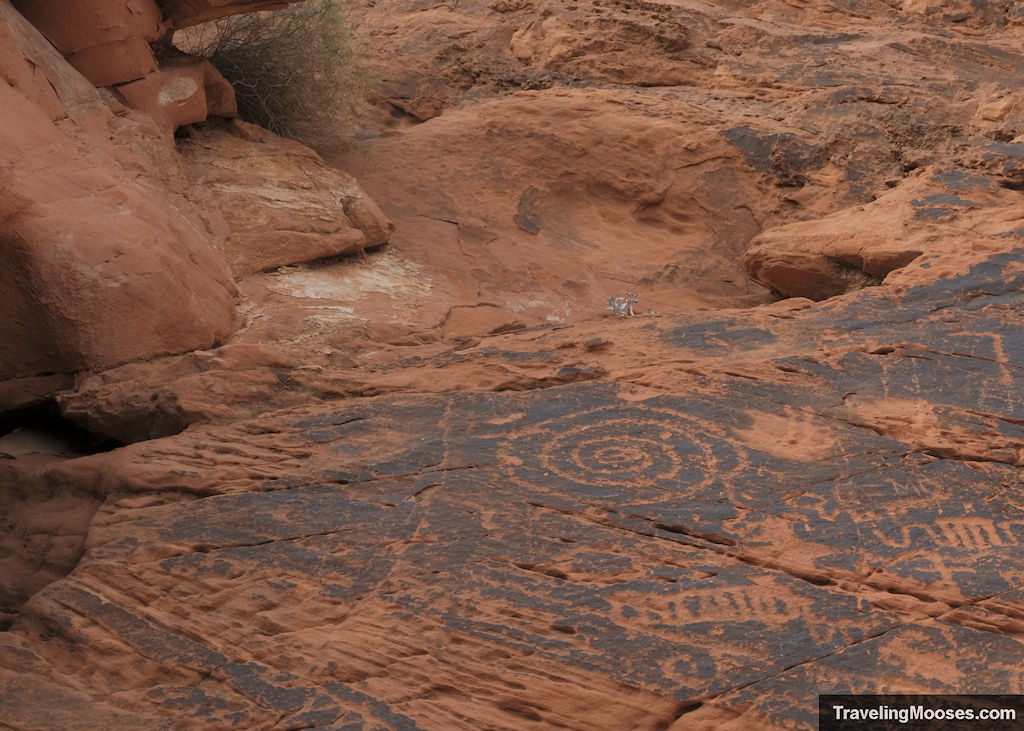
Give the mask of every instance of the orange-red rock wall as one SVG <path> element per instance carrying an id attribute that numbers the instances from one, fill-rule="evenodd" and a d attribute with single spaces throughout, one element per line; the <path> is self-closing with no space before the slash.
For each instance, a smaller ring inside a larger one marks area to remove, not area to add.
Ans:
<path id="1" fill-rule="evenodd" d="M 207 61 L 165 51 L 157 68 L 150 44 L 174 26 L 164 11 L 179 19 L 234 12 L 266 4 L 172 4 L 162 9 L 150 0 L 74 3 L 18 2 L 28 19 L 8 0 L 0 0 L 0 137 L 0 162 L 7 182 L 0 190 L 0 232 L 4 245 L 0 259 L 0 342 L 0 412 L 24 405 L 71 384 L 71 374 L 165 354 L 207 348 L 227 336 L 236 325 L 234 275 L 250 268 L 272 267 L 386 242 L 390 226 L 372 203 L 352 204 L 363 199 L 355 180 L 338 181 L 311 150 L 235 128 L 208 139 L 204 154 L 213 166 L 221 151 L 236 158 L 267 157 L 257 174 L 265 181 L 279 181 L 282 170 L 302 164 L 302 180 L 284 185 L 308 191 L 329 191 L 330 200 L 313 214 L 319 228 L 311 229 L 300 200 L 295 214 L 273 228 L 281 236 L 249 240 L 248 249 L 225 253 L 225 241 L 244 234 L 217 206 L 244 207 L 247 201 L 210 199 L 191 181 L 200 173 L 181 156 L 170 133 L 180 125 L 235 113 L 232 89 Z M 308 232 L 297 244 L 286 241 L 291 230 Z M 345 208 L 372 212 L 353 220 Z M 254 190 L 278 183 L 247 182 Z M 233 271 L 230 262 L 249 262 Z M 113 83 L 113 92 L 95 88 Z"/>

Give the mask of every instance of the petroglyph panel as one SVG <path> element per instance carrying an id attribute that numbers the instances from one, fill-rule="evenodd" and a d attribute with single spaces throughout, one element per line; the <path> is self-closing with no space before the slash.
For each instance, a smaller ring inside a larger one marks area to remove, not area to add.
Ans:
<path id="1" fill-rule="evenodd" d="M 869 693 L 974 694 L 1002 693 L 1017 694 L 1024 692 L 1024 645 L 1014 638 L 930 620 L 922 623 L 899 627 L 875 637 L 867 638 L 842 652 L 810 664 L 794 667 L 777 676 L 725 695 L 711 703 L 718 708 L 788 719 L 792 727 L 812 729 L 817 727 L 817 704 L 809 701 L 808 688 L 816 693 L 857 694 Z"/>
<path id="2" fill-rule="evenodd" d="M 968 302 L 975 327 L 993 302 L 1020 313 L 1020 280 L 971 277 L 954 290 L 907 291 L 904 303 L 870 290 L 812 308 L 819 351 L 785 318 L 771 325 L 770 339 L 731 326 L 701 342 L 699 325 L 655 319 L 623 325 L 659 341 L 698 340 L 697 347 L 742 360 L 744 336 L 778 349 L 779 357 L 733 376 L 711 367 L 673 382 L 660 367 L 647 367 L 645 399 L 622 399 L 630 385 L 591 382 L 534 391 L 337 400 L 267 415 L 246 424 L 197 427 L 177 437 L 126 448 L 84 472 L 117 487 L 96 516 L 80 567 L 35 596 L 0 641 L 0 708 L 16 727 L 38 725 L 39 708 L 78 708 L 91 727 L 207 725 L 439 728 L 716 728 L 729 719 L 752 728 L 813 728 L 816 695 L 826 691 L 1024 692 L 1020 617 L 1024 617 L 1024 514 L 1019 467 L 922 451 L 921 429 L 882 435 L 844 408 L 859 393 L 885 417 L 885 398 L 898 390 L 927 401 L 940 388 L 961 412 L 986 398 L 985 427 L 1021 418 L 1019 326 L 1000 336 L 1000 349 L 961 332 L 965 324 L 927 318 Z M 904 340 L 907 317 L 919 317 L 923 344 L 970 355 L 902 354 L 874 342 Z M 66 712 L 47 719 L 49 728 L 73 727 Z M 1016 420 L 999 433 L 1016 439 Z"/>
<path id="3" fill-rule="evenodd" d="M 738 468 L 737 450 L 722 443 L 722 436 L 709 432 L 708 423 L 679 410 L 652 404 L 640 406 L 613 405 L 569 410 L 564 414 L 526 426 L 501 448 L 500 456 L 508 474 L 513 480 L 535 487 L 548 487 L 552 484 L 583 497 L 603 498 L 628 495 L 631 500 L 655 495 L 669 487 L 688 495 L 699 495 L 720 486 L 723 479 Z"/>
<path id="4" fill-rule="evenodd" d="M 898 614 L 874 610 L 863 600 L 756 567 L 732 565 L 707 578 L 682 576 L 675 580 L 657 579 L 658 563 L 645 565 L 642 577 L 611 585 L 595 585 L 530 567 L 490 562 L 468 566 L 459 578 L 462 589 L 454 593 L 430 592 L 428 601 L 408 593 L 396 598 L 406 611 L 439 617 L 454 630 L 485 641 L 533 650 L 543 657 L 575 666 L 595 668 L 626 683 L 656 688 L 681 700 L 704 691 L 717 692 L 839 648 L 899 625 Z M 828 625 L 811 620 L 813 616 L 830 616 Z M 763 664 L 769 646 L 775 659 Z"/>
<path id="5" fill-rule="evenodd" d="M 938 517 L 933 522 L 908 525 L 876 527 L 871 531 L 881 542 L 894 548 L 919 549 L 924 545 L 936 548 L 947 548 L 978 553 L 994 548 L 1019 547 L 1024 541 L 1024 520 L 1014 521 L 975 517 Z"/>
<path id="6" fill-rule="evenodd" d="M 604 511 L 615 516 L 611 520 L 640 520 L 649 529 L 661 523 L 680 534 L 719 535 L 726 541 L 738 540 L 726 527 L 727 522 L 735 519 L 745 497 L 734 493 L 753 484 L 743 475 L 764 470 L 763 460 L 750 458 L 746 449 L 728 440 L 730 431 L 751 424 L 748 413 L 717 412 L 714 420 L 706 418 L 711 409 L 705 401 L 666 396 L 630 403 L 600 387 L 568 387 L 555 398 L 526 406 L 517 427 L 499 439 L 497 460 L 507 478 L 502 486 L 520 498 L 569 511 Z M 762 500 L 777 487 L 762 480 L 755 499 Z"/>

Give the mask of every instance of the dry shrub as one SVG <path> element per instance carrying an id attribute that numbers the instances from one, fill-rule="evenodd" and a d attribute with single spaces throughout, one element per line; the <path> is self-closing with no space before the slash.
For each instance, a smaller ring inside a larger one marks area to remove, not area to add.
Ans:
<path id="1" fill-rule="evenodd" d="M 186 52 L 207 57 L 235 88 L 240 118 L 258 124 L 278 134 L 312 144 L 322 143 L 337 136 L 347 114 L 351 113 L 366 86 L 362 55 L 357 51 L 354 29 L 346 14 L 334 0 L 305 0 L 280 11 L 235 15 L 181 31 L 175 36 L 175 44 Z"/>

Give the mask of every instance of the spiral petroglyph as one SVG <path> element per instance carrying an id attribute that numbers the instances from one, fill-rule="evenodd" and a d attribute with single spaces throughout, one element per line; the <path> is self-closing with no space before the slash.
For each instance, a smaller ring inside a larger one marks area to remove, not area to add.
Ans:
<path id="1" fill-rule="evenodd" d="M 627 491 L 635 495 L 649 488 L 662 489 L 669 485 L 677 485 L 692 493 L 719 481 L 722 474 L 736 467 L 736 456 L 731 449 L 723 450 L 721 442 L 685 413 L 674 409 L 632 406 L 604 406 L 574 411 L 536 423 L 505 444 L 502 450 L 507 472 L 519 482 L 540 487 L 562 486 L 594 495 L 608 495 Z"/>

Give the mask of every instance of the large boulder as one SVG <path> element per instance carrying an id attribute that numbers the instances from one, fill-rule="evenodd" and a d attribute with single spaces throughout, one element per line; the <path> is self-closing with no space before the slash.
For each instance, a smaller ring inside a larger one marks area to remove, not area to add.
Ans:
<path id="1" fill-rule="evenodd" d="M 138 79 L 155 70 L 157 65 L 150 43 L 159 39 L 166 29 L 161 10 L 153 0 L 84 0 L 70 4 L 59 0 L 15 0 L 14 5 L 68 60 L 78 70 L 96 86 L 108 86 Z"/>
<path id="2" fill-rule="evenodd" d="M 888 190 L 869 203 L 844 209 L 822 218 L 796 222 L 767 230 L 754 237 L 741 262 L 751 277 L 782 296 L 820 300 L 881 283 L 888 276 L 922 255 L 946 257 L 968 247 L 978 250 L 999 250 L 1019 226 L 1019 193 L 996 184 L 991 179 L 938 165 L 920 170 L 892 189 Z"/>
<path id="3" fill-rule="evenodd" d="M 116 87 L 119 97 L 132 108 L 147 112 L 168 134 L 183 125 L 205 120 L 209 115 L 232 117 L 237 116 L 233 88 L 207 60 L 178 52 L 166 41 L 182 16 L 167 19 L 164 10 L 153 0 L 129 0 L 125 2 L 110 0 L 85 0 L 68 7 L 56 0 L 36 2 L 17 0 L 14 4 L 75 68 L 97 87 Z M 269 7 L 267 3 L 233 3 L 208 12 L 204 18 Z M 171 5 L 170 11 L 180 12 L 182 8 Z M 273 7 L 284 7 L 285 3 L 274 3 Z"/>
<path id="4" fill-rule="evenodd" d="M 206 120 L 210 115 L 233 118 L 238 114 L 233 87 L 207 59 L 180 53 L 161 59 L 159 69 L 138 80 L 117 87 L 118 92 L 130 107 L 146 112 L 169 134 L 181 126 Z"/>
<path id="5" fill-rule="evenodd" d="M 392 226 L 371 198 L 367 197 L 353 177 L 326 166 L 317 154 L 300 144 L 279 137 L 253 125 L 237 122 L 225 127 L 210 126 L 196 131 L 179 145 L 202 205 L 220 212 L 226 223 L 225 255 L 237 276 L 334 255 L 353 253 L 387 242 Z"/>
<path id="6" fill-rule="evenodd" d="M 142 175 L 158 164 L 139 150 L 150 147 L 173 165 L 173 152 L 144 117 L 114 115 L 85 80 L 63 62 L 5 0 L 0 2 L 0 63 L 0 102 L 5 110 L 0 164 L 5 170 L 7 183 L 0 195 L 0 217 L 5 248 L 0 263 L 6 282 L 0 293 L 0 338 L 6 345 L 0 353 L 0 409 L 14 406 L 35 394 L 17 385 L 27 378 L 109 366 L 162 353 L 180 352 L 210 345 L 231 331 L 234 318 L 232 281 L 226 264 L 184 199 Z M 122 141 L 136 135 L 144 147 L 111 142 L 118 135 Z"/>

